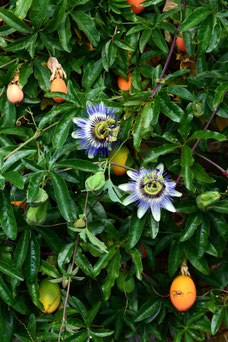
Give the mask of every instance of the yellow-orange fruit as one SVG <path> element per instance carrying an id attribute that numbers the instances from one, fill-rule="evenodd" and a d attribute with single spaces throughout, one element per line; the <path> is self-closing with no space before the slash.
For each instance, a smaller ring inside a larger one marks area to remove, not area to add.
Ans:
<path id="1" fill-rule="evenodd" d="M 61 92 L 67 94 L 68 94 L 67 87 L 65 81 L 63 79 L 57 78 L 58 79 L 54 79 L 51 84 L 51 92 Z M 59 103 L 61 103 L 65 101 L 63 98 L 58 97 L 54 97 L 54 100 Z"/>
<path id="2" fill-rule="evenodd" d="M 146 0 L 127 0 L 128 3 L 134 5 L 130 7 L 135 14 L 139 14 L 141 12 L 145 9 L 145 8 L 146 7 L 139 5 L 145 1 Z"/>
<path id="3" fill-rule="evenodd" d="M 182 34 L 181 32 L 181 37 L 177 36 L 176 45 L 179 50 L 183 52 L 186 52 L 186 50 L 184 42 L 182 35 Z"/>
<path id="4" fill-rule="evenodd" d="M 23 100 L 24 96 L 24 94 L 22 90 L 19 86 L 20 85 L 14 84 L 10 84 L 7 89 L 7 97 L 10 102 L 14 104 L 18 104 L 19 103 Z"/>
<path id="5" fill-rule="evenodd" d="M 109 159 L 113 162 L 123 165 L 125 165 L 128 157 L 128 155 L 130 152 L 126 146 L 124 146 L 119 149 L 119 147 L 118 147 L 111 151 L 109 155 Z M 114 165 L 112 165 L 112 168 L 115 175 L 118 176 L 124 175 L 127 171 L 127 169 L 125 168 Z"/>
<path id="6" fill-rule="evenodd" d="M 128 81 L 126 81 L 123 77 L 119 76 L 118 77 L 118 81 L 117 79 L 119 89 L 125 91 L 129 91 L 132 81 L 131 78 L 131 73 L 129 73 L 128 76 Z"/>
<path id="7" fill-rule="evenodd" d="M 175 308 L 179 311 L 185 311 L 189 309 L 194 303 L 196 299 L 196 289 L 195 285 L 193 281 L 189 276 L 185 275 L 180 275 L 175 278 L 172 283 L 170 289 L 170 297 L 171 301 Z"/>
<path id="8" fill-rule="evenodd" d="M 42 312 L 49 313 L 47 314 L 54 312 L 59 306 L 61 299 L 60 294 L 61 296 L 61 292 L 58 284 L 57 283 L 53 283 L 48 280 L 48 278 L 47 278 L 43 280 L 42 280 L 39 287 L 39 292 L 40 296 L 39 299 L 40 301 L 43 305 L 45 310 Z"/>

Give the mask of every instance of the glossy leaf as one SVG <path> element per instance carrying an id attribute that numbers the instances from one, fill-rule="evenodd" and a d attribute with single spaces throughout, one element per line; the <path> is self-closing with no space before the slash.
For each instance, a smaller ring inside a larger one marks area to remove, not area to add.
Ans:
<path id="1" fill-rule="evenodd" d="M 1 225 L 4 232 L 9 239 L 15 240 L 17 236 L 17 225 L 14 214 L 9 195 L 7 191 L 8 190 L 5 190 L 0 192 L 1 203 L 0 218 Z"/>

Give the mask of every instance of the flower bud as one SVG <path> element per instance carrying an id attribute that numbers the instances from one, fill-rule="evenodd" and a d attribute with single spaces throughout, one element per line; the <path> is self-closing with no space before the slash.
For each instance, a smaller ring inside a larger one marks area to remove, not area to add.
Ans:
<path id="1" fill-rule="evenodd" d="M 79 218 L 74 224 L 74 228 L 84 228 L 86 226 L 85 221 L 83 218 Z"/>
<path id="2" fill-rule="evenodd" d="M 204 111 L 203 110 L 203 105 L 201 103 L 197 102 L 191 102 L 187 107 L 187 111 L 189 114 L 193 114 L 195 117 L 199 117 L 203 115 Z"/>
<path id="3" fill-rule="evenodd" d="M 91 176 L 87 179 L 85 183 L 86 189 L 88 191 L 95 191 L 100 190 L 104 187 L 105 183 L 105 179 L 104 172 L 97 172 L 97 173 L 92 176 Z"/>
<path id="4" fill-rule="evenodd" d="M 209 191 L 197 196 L 196 201 L 197 205 L 200 210 L 205 211 L 208 206 L 213 204 L 219 200 L 221 196 L 219 192 L 215 191 Z"/>

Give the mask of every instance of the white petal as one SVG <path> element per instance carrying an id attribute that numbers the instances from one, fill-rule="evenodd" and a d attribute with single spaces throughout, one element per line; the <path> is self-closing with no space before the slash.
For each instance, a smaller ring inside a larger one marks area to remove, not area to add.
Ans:
<path id="1" fill-rule="evenodd" d="M 176 184 L 176 182 L 172 181 L 168 181 L 168 186 L 174 188 L 175 188 Z"/>
<path id="2" fill-rule="evenodd" d="M 183 194 L 175 190 L 172 191 L 172 196 L 179 197 L 183 196 L 181 195 Z"/>
<path id="3" fill-rule="evenodd" d="M 138 178 L 138 174 L 136 172 L 129 170 L 128 169 L 127 173 L 130 178 L 136 181 Z"/>
<path id="4" fill-rule="evenodd" d="M 88 158 L 91 158 L 89 159 L 94 158 L 94 150 L 92 149 L 91 148 L 88 152 Z"/>
<path id="5" fill-rule="evenodd" d="M 144 215 L 146 212 L 148 208 L 148 207 L 144 205 L 145 206 L 139 206 L 138 208 L 137 215 L 140 220 Z"/>
<path id="6" fill-rule="evenodd" d="M 125 191 L 129 191 L 130 189 L 129 188 L 129 184 L 127 183 L 123 184 L 122 184 L 118 186 L 121 190 Z"/>
<path id="7" fill-rule="evenodd" d="M 176 212 L 176 210 L 171 201 L 167 199 L 166 200 L 162 205 L 162 207 L 163 207 L 169 211 L 172 212 Z"/>
<path id="8" fill-rule="evenodd" d="M 73 118 L 73 121 L 76 125 L 81 126 L 81 124 L 82 122 L 86 124 L 88 121 L 88 120 L 81 118 Z"/>
<path id="9" fill-rule="evenodd" d="M 123 200 L 122 204 L 126 206 L 131 203 L 135 201 L 135 199 L 131 196 L 129 196 Z"/>
<path id="10" fill-rule="evenodd" d="M 155 220 L 155 221 L 159 222 L 161 217 L 160 206 L 155 204 L 151 204 L 151 209 L 153 216 Z"/>
<path id="11" fill-rule="evenodd" d="M 157 171 L 158 169 L 158 174 L 161 175 L 163 173 L 164 169 L 164 164 L 160 163 L 156 168 Z"/>
<path id="12" fill-rule="evenodd" d="M 80 132 L 79 131 L 75 131 L 73 132 L 72 132 L 71 136 L 76 139 L 80 139 L 81 137 L 80 136 Z"/>

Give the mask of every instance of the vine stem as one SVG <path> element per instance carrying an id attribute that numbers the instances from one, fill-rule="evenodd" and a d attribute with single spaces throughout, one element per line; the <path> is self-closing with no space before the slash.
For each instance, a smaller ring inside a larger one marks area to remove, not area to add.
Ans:
<path id="1" fill-rule="evenodd" d="M 152 99 L 160 87 L 161 85 L 162 78 L 163 78 L 170 61 L 174 50 L 177 37 L 176 33 L 179 29 L 180 28 L 180 24 L 179 24 L 174 32 L 174 36 L 170 50 L 168 56 L 161 74 L 159 79 L 151 95 Z M 185 12 L 186 6 L 186 0 L 184 0 L 183 3 L 183 9 Z"/>
<path id="2" fill-rule="evenodd" d="M 71 275 L 68 279 L 68 282 L 66 295 L 64 305 L 63 313 L 62 324 L 60 330 L 58 342 L 59 340 L 60 342 L 61 332 L 63 336 L 63 341 L 65 342 L 65 333 L 64 335 L 65 327 L 66 313 L 66 309 L 68 301 L 70 291 L 71 279 Z M 79 239 L 79 234 L 78 232 L 75 245 L 73 257 L 71 265 L 71 272 L 73 271 L 76 257 L 78 247 Z"/>
<path id="3" fill-rule="evenodd" d="M 36 131 L 34 135 L 30 138 L 20 145 L 14 150 L 11 152 L 6 156 L 5 156 L 3 160 L 5 161 L 11 156 L 17 152 L 21 149 L 26 145 L 37 138 L 43 133 L 54 126 L 57 125 L 58 122 L 57 122 L 53 124 L 44 129 L 45 130 L 40 131 Z"/>
<path id="4" fill-rule="evenodd" d="M 203 129 L 203 130 L 207 130 L 207 129 L 209 126 L 211 122 L 218 110 L 222 102 L 220 102 L 212 113 L 207 123 Z M 194 151 L 198 145 L 200 141 L 200 139 L 197 139 L 195 143 L 192 148 L 192 151 Z M 181 170 L 176 181 L 176 185 L 178 184 L 181 178 Z M 223 96 L 223 98 L 225 94 L 224 92 Z"/>
<path id="5" fill-rule="evenodd" d="M 205 160 L 209 163 L 216 167 L 218 169 L 223 173 L 223 175 L 227 176 L 228 174 L 226 170 L 225 170 L 220 166 L 204 156 L 196 152 L 195 153 L 196 155 Z"/>

